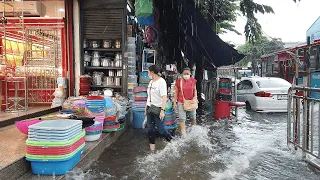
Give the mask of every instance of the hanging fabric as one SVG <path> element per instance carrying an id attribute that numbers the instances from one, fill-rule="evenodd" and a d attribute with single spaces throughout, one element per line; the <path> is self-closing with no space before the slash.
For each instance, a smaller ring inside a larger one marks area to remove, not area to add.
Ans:
<path id="1" fill-rule="evenodd" d="M 153 14 L 153 4 L 152 0 L 136 0 L 135 5 L 135 15 L 138 17 L 147 17 Z"/>

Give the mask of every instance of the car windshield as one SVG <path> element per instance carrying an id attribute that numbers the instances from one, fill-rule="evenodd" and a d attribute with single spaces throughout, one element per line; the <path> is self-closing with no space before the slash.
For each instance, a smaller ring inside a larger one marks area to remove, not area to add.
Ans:
<path id="1" fill-rule="evenodd" d="M 259 88 L 277 88 L 286 87 L 290 87 L 291 85 L 288 81 L 281 79 L 262 79 L 257 81 L 256 80 L 256 84 L 257 84 Z"/>

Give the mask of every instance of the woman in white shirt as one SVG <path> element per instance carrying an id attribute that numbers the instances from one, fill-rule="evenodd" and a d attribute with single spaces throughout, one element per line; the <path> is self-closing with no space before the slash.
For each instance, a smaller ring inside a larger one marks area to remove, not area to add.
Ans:
<path id="1" fill-rule="evenodd" d="M 156 128 L 156 126 L 157 126 L 159 133 L 163 135 L 166 139 L 167 141 L 171 141 L 172 137 L 171 136 L 165 128 L 163 121 L 163 120 L 165 116 L 165 109 L 167 98 L 167 85 L 164 79 L 160 77 L 160 69 L 157 65 L 153 65 L 149 67 L 148 72 L 149 78 L 152 79 L 149 83 L 147 93 L 148 91 L 148 96 L 147 105 L 145 111 L 145 115 L 147 116 L 147 120 L 149 137 L 149 141 L 150 151 L 155 151 Z"/>

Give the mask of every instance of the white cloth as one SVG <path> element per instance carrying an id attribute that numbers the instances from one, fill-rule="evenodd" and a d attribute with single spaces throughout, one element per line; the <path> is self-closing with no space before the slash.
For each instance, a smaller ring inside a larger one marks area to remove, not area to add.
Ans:
<path id="1" fill-rule="evenodd" d="M 167 96 L 167 86 L 166 82 L 163 78 L 159 78 L 157 81 L 151 80 L 148 86 L 147 93 L 148 93 L 147 106 L 149 106 L 153 105 L 159 107 L 163 106 L 162 105 L 162 96 Z M 150 100 L 150 95 L 151 97 L 151 103 Z"/>

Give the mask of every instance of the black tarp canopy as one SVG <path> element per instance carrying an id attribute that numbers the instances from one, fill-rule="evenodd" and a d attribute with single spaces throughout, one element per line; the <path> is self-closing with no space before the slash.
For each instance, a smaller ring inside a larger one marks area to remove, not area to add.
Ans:
<path id="1" fill-rule="evenodd" d="M 196 6 L 194 0 L 156 0 L 156 6 L 159 10 L 160 14 L 160 28 L 162 32 L 166 48 L 170 56 L 176 56 L 182 51 L 189 60 L 194 62 L 199 60 L 198 57 L 205 56 L 208 63 L 216 67 L 230 65 L 239 61 L 245 57 L 245 55 L 239 53 L 232 47 L 220 39 L 208 24 Z"/>

